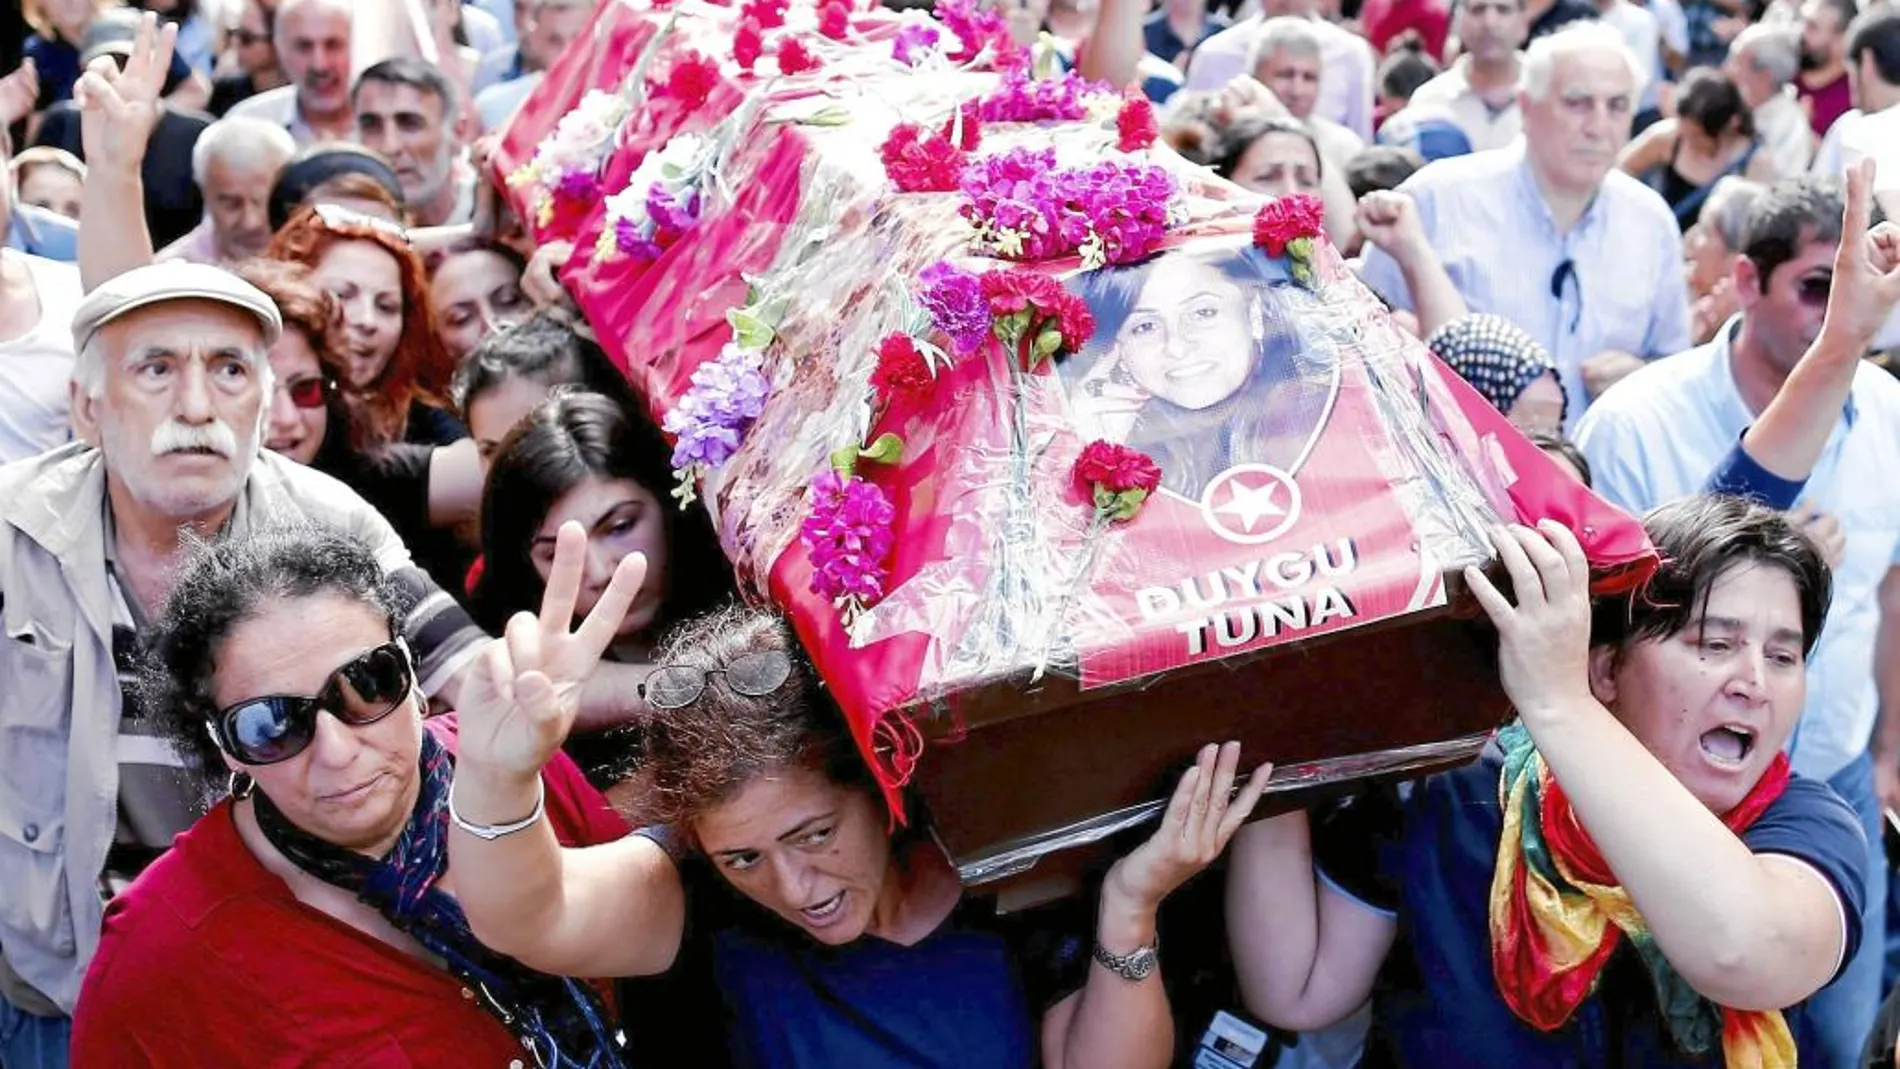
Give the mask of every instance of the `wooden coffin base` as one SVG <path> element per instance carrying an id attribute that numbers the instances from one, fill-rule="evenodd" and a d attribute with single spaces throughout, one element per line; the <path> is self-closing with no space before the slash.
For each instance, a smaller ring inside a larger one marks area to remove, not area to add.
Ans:
<path id="1" fill-rule="evenodd" d="M 1365 629 L 1178 673 L 1155 685 L 1082 692 L 1073 680 L 1048 677 L 1032 688 L 1025 679 L 960 696 L 949 710 L 918 722 L 930 742 L 911 779 L 937 833 L 968 884 L 995 891 L 1049 885 L 1031 899 L 1048 898 L 1088 862 L 1089 849 L 1052 859 L 1057 852 L 1102 844 L 1160 814 L 1175 782 L 1202 744 L 1240 740 L 1243 767 L 1275 762 L 1268 798 L 1255 812 L 1260 817 L 1310 804 L 1348 782 L 1419 775 L 1470 761 L 1509 711 L 1495 671 L 1495 633 L 1461 614 L 1443 609 L 1384 627 Z"/>

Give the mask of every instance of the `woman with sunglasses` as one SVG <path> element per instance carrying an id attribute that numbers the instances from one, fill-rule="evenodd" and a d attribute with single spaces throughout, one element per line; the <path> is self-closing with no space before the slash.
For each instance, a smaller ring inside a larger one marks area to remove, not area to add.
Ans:
<path id="1" fill-rule="evenodd" d="M 966 898 L 955 869 L 914 806 L 910 825 L 897 831 L 835 705 L 782 620 L 766 612 L 731 608 L 688 624 L 672 637 L 640 692 L 649 707 L 647 758 L 656 810 L 697 857 L 680 865 L 695 917 L 683 975 L 711 977 L 734 1063 L 764 1069 L 1081 1066 L 1099 1069 L 1167 1066 L 1175 1050 L 1169 1002 L 1157 971 L 1156 912 L 1164 897 L 1216 858 L 1262 793 L 1264 768 L 1231 800 L 1239 747 L 1208 747 L 1180 783 L 1154 836 L 1110 869 L 1097 900 L 1093 928 L 1000 917 L 991 902 Z M 476 669 L 475 693 L 511 694 L 511 700 L 466 700 L 450 849 L 470 921 L 486 942 L 538 968 L 583 975 L 634 973 L 650 965 L 652 948 L 682 933 L 652 925 L 652 871 L 671 868 L 660 850 L 665 837 L 634 837 L 590 851 L 564 850 L 544 820 L 540 768 L 555 755 L 574 717 L 573 667 L 550 669 L 549 655 L 567 652 L 567 626 L 582 580 L 579 525 L 562 528 L 541 617 L 518 616 Z M 635 597 L 644 563 L 628 557 L 580 630 L 602 649 Z"/>
<path id="2" fill-rule="evenodd" d="M 395 635 L 403 598 L 366 547 L 344 536 L 312 528 L 270 532 L 209 547 L 183 570 L 157 628 L 145 679 L 174 744 L 199 760 L 207 791 L 231 791 L 111 905 L 76 1014 L 72 1064 L 83 1069 L 257 1065 L 621 1067 L 630 1063 L 611 1010 L 594 985 L 532 971 L 484 946 L 471 932 L 456 897 L 466 882 L 447 862 L 448 799 L 456 739 L 453 717 L 424 723 L 409 651 Z M 558 756 L 546 767 L 538 816 L 564 844 L 584 845 L 615 840 L 627 829 L 565 759 Z M 677 888 L 657 900 L 658 923 L 678 925 Z M 628 971 L 656 971 L 670 958 L 671 946 L 659 945 Z"/>

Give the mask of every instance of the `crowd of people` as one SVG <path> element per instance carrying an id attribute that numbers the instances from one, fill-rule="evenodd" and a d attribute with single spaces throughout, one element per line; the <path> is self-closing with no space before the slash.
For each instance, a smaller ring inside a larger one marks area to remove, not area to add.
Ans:
<path id="1" fill-rule="evenodd" d="M 1558 524 L 1495 530 L 1498 568 L 1464 578 L 1497 633 L 1499 675 L 1517 716 L 1468 767 L 1247 824 L 1277 757 L 1208 739 L 1153 826 L 1136 830 L 1081 896 L 1027 910 L 965 888 L 920 807 L 899 824 L 786 619 L 744 606 L 705 509 L 675 507 L 669 442 L 557 279 L 570 248 L 534 245 L 508 213 L 487 159 L 495 136 L 594 13 L 588 0 L 421 0 L 406 38 L 373 0 L 28 0 L 0 24 L 0 1069 L 228 1066 L 1268 1067 L 1893 1065 L 1900 1021 L 1900 887 L 1887 852 L 1900 837 L 1900 481 L 1900 385 L 1882 365 L 1900 318 L 1900 8 L 1838 0 L 1042 0 L 1007 5 L 1011 30 L 1086 74 L 1147 92 L 1170 150 L 1261 197 L 1320 197 L 1330 239 L 1388 313 L 1581 482 L 1644 520 L 1662 564 L 1640 588 L 1592 599 L 1579 542 Z M 1207 268 L 1156 260 L 1139 277 Z"/>

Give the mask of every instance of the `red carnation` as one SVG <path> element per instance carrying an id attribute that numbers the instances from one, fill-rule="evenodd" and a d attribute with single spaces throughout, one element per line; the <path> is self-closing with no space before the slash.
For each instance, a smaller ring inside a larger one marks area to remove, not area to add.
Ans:
<path id="1" fill-rule="evenodd" d="M 784 25 L 786 10 L 789 6 L 789 0 L 750 0 L 741 8 L 744 17 L 753 19 L 762 28 L 776 28 Z"/>
<path id="2" fill-rule="evenodd" d="M 914 124 L 899 124 L 880 148 L 880 155 L 888 177 L 902 192 L 951 192 L 957 189 L 968 157 L 945 138 L 927 135 Z"/>
<path id="3" fill-rule="evenodd" d="M 893 333 L 883 338 L 878 347 L 878 363 L 871 382 L 880 397 L 888 401 L 900 394 L 919 396 L 927 392 L 935 383 L 935 379 L 923 354 L 907 334 Z"/>
<path id="4" fill-rule="evenodd" d="M 1092 312 L 1084 299 L 1063 289 L 1052 311 L 1056 320 L 1056 326 L 1063 342 L 1062 352 L 1077 352 L 1085 345 L 1094 332 L 1096 324 Z"/>
<path id="5" fill-rule="evenodd" d="M 1116 126 L 1118 134 L 1118 148 L 1125 153 L 1144 150 L 1152 146 L 1158 135 L 1158 128 L 1153 107 L 1146 95 L 1132 88 L 1124 96 L 1124 101 L 1116 116 Z"/>
<path id="6" fill-rule="evenodd" d="M 848 2 L 837 0 L 827 0 L 818 7 L 818 29 L 823 36 L 835 40 L 844 40 L 849 34 L 851 9 Z"/>
<path id="7" fill-rule="evenodd" d="M 981 276 L 982 288 L 994 317 L 1003 317 L 1032 308 L 1048 313 L 1053 313 L 1066 292 L 1057 280 L 1041 272 L 1022 267 L 988 271 Z"/>
<path id="8" fill-rule="evenodd" d="M 1256 214 L 1254 225 L 1254 243 L 1273 257 L 1285 255 L 1288 243 L 1296 240 L 1317 238 L 1323 232 L 1324 206 L 1319 198 L 1304 194 L 1270 199 Z"/>
<path id="9" fill-rule="evenodd" d="M 823 64 L 797 37 L 786 37 L 781 40 L 777 55 L 778 66 L 784 75 L 793 75 L 817 69 Z"/>
<path id="10" fill-rule="evenodd" d="M 952 115 L 945 123 L 940 135 L 946 140 L 954 142 L 965 152 L 973 152 L 980 146 L 982 134 L 978 101 L 967 101 L 958 108 L 958 113 Z M 959 126 L 958 114 L 962 117 Z"/>
<path id="11" fill-rule="evenodd" d="M 1145 494 L 1154 492 L 1159 486 L 1162 474 L 1158 465 L 1146 453 L 1103 440 L 1096 440 L 1088 444 L 1075 462 L 1073 470 L 1076 480 L 1085 491 L 1092 492 L 1099 487 L 1114 495 L 1137 490 Z"/>
<path id="12" fill-rule="evenodd" d="M 704 104 L 719 81 L 718 65 L 713 61 L 690 48 L 681 51 L 670 70 L 664 90 L 667 95 L 679 100 L 691 110 Z"/>
<path id="13" fill-rule="evenodd" d="M 755 18 L 748 15 L 743 18 L 735 31 L 733 43 L 733 57 L 741 68 L 749 72 L 763 53 L 763 28 Z"/>

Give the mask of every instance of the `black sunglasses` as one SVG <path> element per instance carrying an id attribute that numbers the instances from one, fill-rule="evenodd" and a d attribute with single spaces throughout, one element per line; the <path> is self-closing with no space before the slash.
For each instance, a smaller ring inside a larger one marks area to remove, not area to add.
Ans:
<path id="1" fill-rule="evenodd" d="M 307 749 L 314 737 L 318 711 L 327 711 L 345 724 L 358 727 L 376 723 L 397 709 L 413 689 L 413 675 L 406 646 L 399 638 L 368 651 L 335 670 L 316 697 L 276 695 L 248 699 L 221 710 L 207 725 L 215 743 L 239 763 L 255 766 L 275 764 L 292 758 Z"/>
<path id="2" fill-rule="evenodd" d="M 651 707 L 666 710 L 679 709 L 691 704 L 703 694 L 708 680 L 712 675 L 723 675 L 729 688 L 738 694 L 750 697 L 762 697 L 772 694 L 785 684 L 791 675 L 792 665 L 790 657 L 783 650 L 768 650 L 741 655 L 724 668 L 706 669 L 685 665 L 666 665 L 655 669 L 637 689 L 640 697 Z"/>

